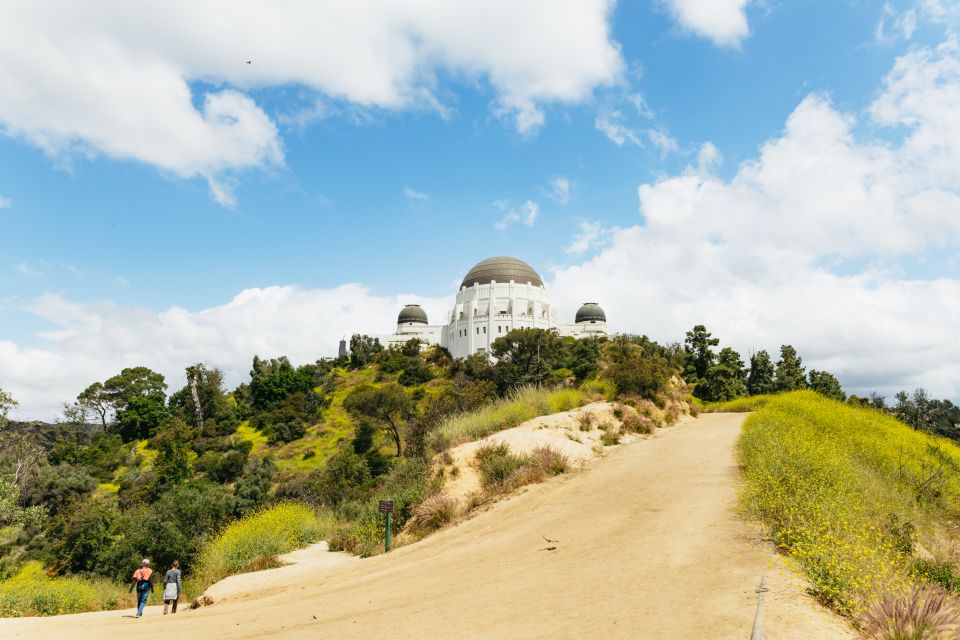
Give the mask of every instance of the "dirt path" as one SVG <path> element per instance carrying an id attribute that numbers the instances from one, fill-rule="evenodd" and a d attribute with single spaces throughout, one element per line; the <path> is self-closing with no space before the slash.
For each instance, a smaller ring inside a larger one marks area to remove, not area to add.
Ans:
<path id="1" fill-rule="evenodd" d="M 781 572 L 773 555 L 732 512 L 736 475 L 731 453 L 743 416 L 715 413 L 660 432 L 657 437 L 618 448 L 583 472 L 533 487 L 455 527 L 390 554 L 320 570 L 280 592 L 269 589 L 254 599 L 235 598 L 210 607 L 164 617 L 150 610 L 141 621 L 123 617 L 123 612 L 0 621 L 2 638 L 117 638 L 140 632 L 184 639 L 309 638 L 592 638 L 749 639 L 756 606 L 756 587 L 763 573 L 767 578 L 765 629 L 769 640 L 852 638 L 844 623 L 814 604 L 795 581 Z"/>

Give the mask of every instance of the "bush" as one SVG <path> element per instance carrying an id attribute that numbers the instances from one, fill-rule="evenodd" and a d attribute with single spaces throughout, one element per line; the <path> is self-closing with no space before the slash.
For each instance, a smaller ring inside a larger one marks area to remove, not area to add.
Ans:
<path id="1" fill-rule="evenodd" d="M 739 398 L 724 402 L 710 403 L 702 405 L 702 411 L 707 413 L 724 412 L 735 413 L 750 412 L 759 410 L 776 396 L 769 394 L 764 395 L 750 396 Z"/>
<path id="2" fill-rule="evenodd" d="M 608 429 L 601 434 L 600 441 L 603 446 L 611 446 L 616 445 L 620 443 L 620 436 L 619 432 L 613 429 Z"/>
<path id="3" fill-rule="evenodd" d="M 583 432 L 588 432 L 594 429 L 594 415 L 589 412 L 584 412 L 579 415 L 577 419 L 579 430 Z"/>
<path id="4" fill-rule="evenodd" d="M 195 596 L 211 584 L 227 576 L 267 567 L 280 555 L 305 546 L 318 540 L 332 527 L 333 519 L 328 515 L 319 518 L 314 510 L 302 504 L 284 503 L 249 515 L 227 526 L 222 533 L 210 542 L 201 553 L 195 575 L 190 584 Z"/>
<path id="5" fill-rule="evenodd" d="M 481 477 L 481 485 L 487 489 L 504 486 L 512 474 L 527 463 L 523 457 L 510 454 L 509 446 L 504 443 L 494 445 L 486 445 L 477 450 L 476 458 Z"/>
<path id="6" fill-rule="evenodd" d="M 40 563 L 28 563 L 14 578 L 0 582 L 0 617 L 43 616 L 105 610 L 135 606 L 134 596 L 127 593 L 127 587 L 100 578 L 59 577 L 49 578 L 43 572 Z"/>
<path id="7" fill-rule="evenodd" d="M 611 401 L 615 399 L 617 392 L 616 384 L 611 380 L 604 378 L 599 378 L 586 381 L 581 385 L 580 389 L 585 393 L 589 395 L 602 397 L 604 400 Z"/>
<path id="8" fill-rule="evenodd" d="M 567 457 L 557 450 L 549 446 L 542 446 L 534 449 L 529 456 L 529 465 L 542 471 L 549 476 L 555 476 L 569 471 L 569 461 Z"/>
<path id="9" fill-rule="evenodd" d="M 458 414 L 444 420 L 429 436 L 428 444 L 432 450 L 438 452 L 457 444 L 479 439 L 498 431 L 514 427 L 536 417 L 573 409 L 585 403 L 585 396 L 583 392 L 573 389 L 551 390 L 526 387 L 516 391 L 507 398 L 501 399 L 472 412 Z"/>
<path id="10" fill-rule="evenodd" d="M 629 432 L 639 434 L 651 434 L 654 430 L 655 426 L 649 418 L 639 416 L 631 413 L 623 416 L 621 420 L 621 424 L 623 429 Z"/>
<path id="11" fill-rule="evenodd" d="M 455 518 L 458 511 L 458 505 L 457 500 L 442 492 L 428 497 L 415 507 L 411 525 L 416 531 L 427 532 L 438 529 Z"/>
<path id="12" fill-rule="evenodd" d="M 902 592 L 918 579 L 911 569 L 913 548 L 924 545 L 922 537 L 940 521 L 955 521 L 960 514 L 960 447 L 950 441 L 917 432 L 893 418 L 868 409 L 854 408 L 807 391 L 799 391 L 773 397 L 746 421 L 737 446 L 737 457 L 745 477 L 743 504 L 767 526 L 777 547 L 791 556 L 810 578 L 814 594 L 841 613 L 856 620 L 883 592 Z"/>

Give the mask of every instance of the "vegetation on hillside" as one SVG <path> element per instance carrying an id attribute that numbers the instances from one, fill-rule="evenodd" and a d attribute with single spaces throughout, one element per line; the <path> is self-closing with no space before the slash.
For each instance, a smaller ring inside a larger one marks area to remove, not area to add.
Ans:
<path id="1" fill-rule="evenodd" d="M 444 521 L 440 482 L 431 471 L 431 458 L 450 445 L 516 425 L 529 418 L 578 406 L 592 398 L 659 397 L 682 367 L 684 354 L 679 345 L 663 347 L 644 337 L 568 340 L 551 331 L 523 328 L 494 341 L 492 359 L 481 353 L 458 361 L 441 348 L 423 349 L 417 340 L 385 350 L 374 337 L 353 336 L 350 357 L 295 366 L 285 358 L 253 359 L 249 380 L 228 391 L 221 372 L 198 362 L 185 368 L 184 385 L 170 393 L 167 379 L 145 367 L 130 367 L 105 380 L 93 382 L 65 407 L 63 420 L 55 426 L 23 424 L 0 428 L 0 589 L 8 589 L 28 566 L 34 592 L 54 593 L 68 583 L 123 582 L 145 556 L 160 570 L 178 558 L 194 590 L 230 573 L 271 565 L 276 554 L 323 536 L 333 547 L 366 556 L 380 551 L 383 543 L 383 519 L 377 508 L 378 499 L 393 499 L 398 529 L 419 513 L 424 532 Z M 72 596 L 56 607 L 10 605 L 7 615 L 88 610 L 121 604 L 114 596 L 96 601 Z M 0 416 L 6 416 L 14 398 L 1 394 Z"/>
<path id="2" fill-rule="evenodd" d="M 747 420 L 736 450 L 746 480 L 742 503 L 767 527 L 777 547 L 790 556 L 809 577 L 814 595 L 842 614 L 858 621 L 866 614 L 872 626 L 891 602 L 918 602 L 914 587 L 933 587 L 955 593 L 960 587 L 960 558 L 951 538 L 960 519 L 960 446 L 950 440 L 921 432 L 874 408 L 854 407 L 806 390 L 772 397 Z"/>

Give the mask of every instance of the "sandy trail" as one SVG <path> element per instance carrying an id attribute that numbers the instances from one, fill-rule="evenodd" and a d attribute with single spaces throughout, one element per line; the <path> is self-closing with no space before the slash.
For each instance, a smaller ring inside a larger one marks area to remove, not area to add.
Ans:
<path id="1" fill-rule="evenodd" d="M 164 617 L 151 610 L 142 620 L 127 619 L 128 611 L 0 621 L 0 638 L 117 638 L 140 632 L 184 639 L 245 638 L 594 638 L 749 639 L 756 606 L 756 587 L 763 573 L 767 578 L 765 629 L 770 640 L 853 638 L 843 622 L 816 605 L 793 579 L 779 570 L 776 558 L 733 513 L 736 473 L 731 451 L 744 416 L 714 413 L 660 432 L 657 437 L 615 449 L 584 471 L 533 487 L 448 530 L 387 555 L 321 569 L 279 591 L 269 587 L 253 598 L 240 594 L 217 605 Z"/>

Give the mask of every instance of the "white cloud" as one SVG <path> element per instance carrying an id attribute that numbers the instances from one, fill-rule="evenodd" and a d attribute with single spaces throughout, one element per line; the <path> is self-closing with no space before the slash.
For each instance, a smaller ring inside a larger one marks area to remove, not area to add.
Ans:
<path id="1" fill-rule="evenodd" d="M 741 164 L 729 181 L 714 174 L 720 153 L 709 143 L 702 148 L 696 167 L 638 188 L 643 224 L 614 232 L 609 246 L 586 263 L 556 271 L 552 287 L 555 305 L 570 309 L 582 299 L 597 299 L 605 308 L 613 329 L 643 332 L 662 340 L 682 339 L 683 331 L 700 322 L 743 353 L 762 348 L 774 351 L 783 343 L 793 343 L 803 354 L 809 367 L 832 369 L 851 390 L 862 392 L 874 388 L 886 393 L 922 385 L 938 396 L 960 399 L 960 279 L 943 276 L 928 280 L 913 279 L 902 271 L 903 261 L 937 252 L 956 253 L 960 243 L 960 122 L 950 114 L 960 113 L 960 52 L 953 41 L 936 48 L 917 48 L 898 59 L 866 115 L 875 125 L 906 133 L 895 143 L 856 135 L 854 115 L 839 112 L 823 95 L 805 97 L 788 118 L 783 132 L 763 145 L 757 158 Z M 842 265 L 841 273 L 825 265 Z"/>
<path id="2" fill-rule="evenodd" d="M 875 29 L 875 40 L 882 44 L 892 44 L 900 38 L 910 40 L 917 27 L 918 18 L 916 9 L 913 7 L 899 14 L 889 2 L 883 5 L 880 18 Z"/>
<path id="3" fill-rule="evenodd" d="M 505 229 L 516 223 L 521 223 L 529 227 L 533 226 L 539 215 L 539 204 L 531 200 L 527 200 L 518 208 L 513 207 L 508 201 L 502 200 L 494 201 L 494 206 L 504 212 L 504 216 L 494 225 L 498 229 Z"/>
<path id="4" fill-rule="evenodd" d="M 615 230 L 605 228 L 598 223 L 586 220 L 578 223 L 578 229 L 570 244 L 564 249 L 568 254 L 575 255 L 582 255 L 588 251 L 604 244 Z"/>
<path id="5" fill-rule="evenodd" d="M 549 184 L 550 190 L 550 197 L 560 205 L 564 205 L 568 204 L 570 197 L 570 183 L 568 178 L 562 176 L 552 179 Z"/>
<path id="6" fill-rule="evenodd" d="M 665 0 L 669 11 L 681 27 L 698 35 L 709 39 L 719 46 L 739 47 L 741 41 L 749 35 L 749 26 L 745 9 L 752 0 Z"/>
<path id="7" fill-rule="evenodd" d="M 412 200 L 429 201 L 430 199 L 429 195 L 425 193 L 416 191 L 411 188 L 407 186 L 404 186 L 403 191 L 404 194 L 407 198 Z"/>
<path id="8" fill-rule="evenodd" d="M 216 0 L 200 3 L 183 0 L 147 4 L 105 0 L 88 3 L 15 1 L 7 4 L 0 26 L 0 131 L 38 147 L 59 161 L 69 162 L 72 157 L 98 155 L 147 163 L 178 177 L 207 179 L 213 198 L 229 207 L 235 202 L 230 175 L 284 162 L 283 146 L 274 122 L 247 93 L 257 89 L 296 87 L 306 90 L 309 108 L 302 113 L 279 117 L 301 125 L 324 115 L 322 98 L 366 109 L 426 108 L 450 116 L 434 94 L 440 76 L 485 81 L 493 88 L 495 113 L 514 118 L 519 132 L 530 133 L 544 122 L 543 105 L 587 100 L 595 87 L 618 81 L 624 66 L 619 47 L 610 37 L 611 0 L 537 0 L 518 4 L 507 0 L 475 0 L 453 3 L 442 0 L 370 1 L 347 3 L 303 3 L 294 1 Z"/>
<path id="9" fill-rule="evenodd" d="M 125 277 L 121 275 L 116 275 L 113 279 L 115 283 L 121 285 L 119 286 L 127 287 L 130 285 L 129 280 Z"/>
<path id="10" fill-rule="evenodd" d="M 79 304 L 57 295 L 45 295 L 26 308 L 39 320 L 56 328 L 39 334 L 43 346 L 27 348 L 8 340 L 0 340 L 0 385 L 22 403 L 16 415 L 25 418 L 53 419 L 63 401 L 71 400 L 91 382 L 104 379 L 125 367 L 143 365 L 164 373 L 172 391 L 183 385 L 183 366 L 198 361 L 224 369 L 228 386 L 245 381 L 254 354 L 269 358 L 287 354 L 297 364 L 312 362 L 323 356 L 336 355 L 339 338 L 358 332 L 379 335 L 393 331 L 392 320 L 406 302 L 420 303 L 437 322 L 447 313 L 448 298 L 432 299 L 414 295 L 377 296 L 361 285 L 350 284 L 330 289 L 301 289 L 290 285 L 245 290 L 223 305 L 192 312 L 175 306 L 160 312 L 119 306 L 112 303 Z"/>
<path id="11" fill-rule="evenodd" d="M 618 110 L 604 110 L 595 118 L 595 127 L 604 134 L 613 142 L 618 146 L 622 146 L 626 143 L 629 142 L 640 147 L 644 146 L 636 131 L 624 124 L 624 119 L 622 113 Z"/>
<path id="12" fill-rule="evenodd" d="M 648 129 L 647 133 L 649 138 L 654 145 L 660 152 L 662 157 L 678 151 L 679 146 L 676 140 L 665 131 L 661 129 Z"/>
<path id="13" fill-rule="evenodd" d="M 12 207 L 12 200 L 8 198 L 1 196 L 0 197 L 0 209 Z"/>

